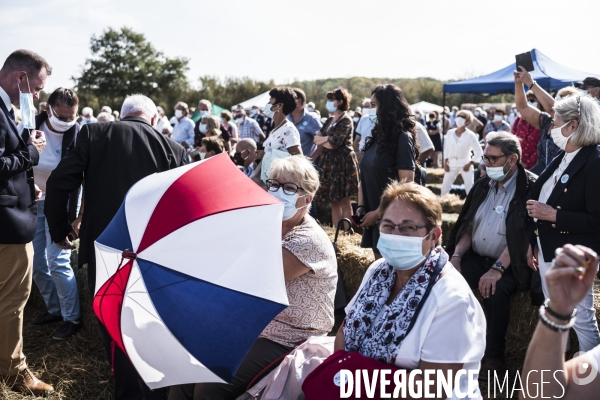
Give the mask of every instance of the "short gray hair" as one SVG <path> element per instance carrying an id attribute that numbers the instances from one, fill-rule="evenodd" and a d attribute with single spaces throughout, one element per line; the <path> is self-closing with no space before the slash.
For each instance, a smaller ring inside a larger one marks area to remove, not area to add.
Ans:
<path id="1" fill-rule="evenodd" d="M 239 149 L 246 150 L 253 149 L 255 152 L 257 149 L 257 145 L 254 139 L 250 138 L 244 138 L 239 141 L 236 146 L 236 151 Z"/>
<path id="2" fill-rule="evenodd" d="M 515 135 L 511 133 L 503 131 L 499 131 L 497 132 L 491 132 L 486 135 L 486 144 L 492 146 L 499 147 L 502 151 L 507 157 L 513 154 L 517 154 L 519 163 L 521 160 L 522 150 L 519 138 Z"/>
<path id="3" fill-rule="evenodd" d="M 149 98 L 141 94 L 134 94 L 126 97 L 123 103 L 120 114 L 122 119 L 128 116 L 135 116 L 146 115 L 151 118 L 158 114 L 157 108 L 153 101 Z"/>
<path id="4" fill-rule="evenodd" d="M 600 127 L 600 107 L 595 99 L 588 95 L 583 96 L 570 96 L 554 103 L 554 107 L 555 113 L 566 123 L 579 119 L 579 123 L 578 127 L 573 134 L 571 138 L 571 143 L 576 146 L 590 146 L 600 144 L 600 131 L 598 127 Z"/>
<path id="5" fill-rule="evenodd" d="M 213 111 L 212 110 L 212 105 L 210 101 L 205 99 L 203 99 L 199 101 L 198 106 L 201 104 L 206 105 L 208 109 L 209 112 Z"/>
<path id="6" fill-rule="evenodd" d="M 106 122 L 110 122 L 112 116 L 106 112 L 102 112 L 98 114 L 96 118 L 98 123 Z"/>
<path id="7" fill-rule="evenodd" d="M 277 159 L 272 162 L 269 173 L 269 179 L 276 179 L 282 182 L 290 182 L 298 185 L 310 195 L 314 196 L 319 187 L 319 177 L 318 173 L 310 161 L 304 155 L 296 155 L 285 158 Z"/>
<path id="8" fill-rule="evenodd" d="M 84 116 L 89 115 L 91 118 L 93 115 L 93 109 L 90 107 L 84 107 L 82 110 L 82 115 Z"/>

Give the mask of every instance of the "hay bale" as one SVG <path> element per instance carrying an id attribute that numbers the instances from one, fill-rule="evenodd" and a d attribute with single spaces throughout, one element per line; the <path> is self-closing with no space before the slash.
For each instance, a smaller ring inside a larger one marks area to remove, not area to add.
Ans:
<path id="1" fill-rule="evenodd" d="M 440 196 L 441 192 L 441 183 L 435 183 L 433 184 L 427 184 L 426 187 L 432 191 L 435 194 L 439 196 Z"/>
<path id="2" fill-rule="evenodd" d="M 458 214 L 450 214 L 444 213 L 442 216 L 442 246 L 446 246 L 447 242 L 447 238 L 449 237 L 451 231 L 456 223 L 456 222 L 458 218 Z"/>
<path id="3" fill-rule="evenodd" d="M 427 174 L 426 181 L 427 185 L 432 184 L 441 184 L 443 181 L 443 177 L 445 172 L 443 168 L 426 168 Z M 459 185 L 464 183 L 461 175 L 459 174 L 455 180 L 455 184 Z"/>
<path id="4" fill-rule="evenodd" d="M 440 197 L 440 201 L 442 208 L 443 213 L 455 214 L 459 214 L 465 201 L 458 196 L 454 194 L 447 194 Z"/>

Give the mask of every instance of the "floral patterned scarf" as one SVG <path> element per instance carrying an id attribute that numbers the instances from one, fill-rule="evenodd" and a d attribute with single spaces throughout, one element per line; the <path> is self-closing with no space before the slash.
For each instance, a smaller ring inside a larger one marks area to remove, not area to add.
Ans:
<path id="1" fill-rule="evenodd" d="M 417 316 L 422 301 L 428 290 L 439 278 L 441 271 L 448 261 L 448 254 L 438 245 L 431 252 L 423 265 L 415 272 L 378 320 L 377 317 L 388 299 L 393 288 L 397 276 L 394 268 L 385 261 L 378 267 L 359 293 L 355 303 L 347 316 L 343 332 L 347 352 L 357 351 L 363 355 L 391 365 L 395 364 L 397 354 L 402 342 L 414 324 L 413 321 Z"/>

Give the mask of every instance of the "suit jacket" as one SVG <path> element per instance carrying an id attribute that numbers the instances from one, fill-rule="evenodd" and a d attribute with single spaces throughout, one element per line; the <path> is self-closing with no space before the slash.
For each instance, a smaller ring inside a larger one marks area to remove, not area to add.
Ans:
<path id="1" fill-rule="evenodd" d="M 529 243 L 528 216 L 526 210 L 526 202 L 530 197 L 530 192 L 535 184 L 537 176 L 526 170 L 522 164 L 518 164 L 516 188 L 514 196 L 510 203 L 505 221 L 506 225 L 506 240 L 511 262 L 509 266 L 512 270 L 518 290 L 527 290 L 531 287 L 532 272 L 527 263 L 526 257 Z M 486 198 L 490 189 L 490 177 L 483 177 L 477 181 L 469 193 L 454 227 L 450 233 L 446 247 L 447 254 L 453 254 L 456 246 L 468 226 L 472 223 L 479 208 Z"/>
<path id="2" fill-rule="evenodd" d="M 84 193 L 85 204 L 80 233 L 79 265 L 95 261 L 94 242 L 109 224 L 119 209 L 128 191 L 136 182 L 149 175 L 185 165 L 185 151 L 182 146 L 153 129 L 147 121 L 138 117 L 125 117 L 121 121 L 98 124 L 87 124 L 80 129 L 75 148 L 64 157 L 48 179 L 45 206 L 45 212 L 52 240 L 56 242 L 62 241 L 71 231 L 68 215 L 67 205 L 69 194 L 79 186 L 85 176 Z"/>
<path id="3" fill-rule="evenodd" d="M 536 244 L 535 235 L 539 234 L 544 260 L 549 261 L 555 257 L 555 249 L 567 244 L 577 244 L 589 247 L 600 254 L 600 151 L 596 145 L 583 147 L 570 163 L 558 181 L 546 203 L 557 210 L 556 222 L 538 220 L 534 225 L 534 229 L 530 239 L 531 244 Z M 554 172 L 559 166 L 562 160 L 563 151 L 550 163 L 539 177 L 532 189 L 531 199 L 539 199 L 542 187 L 547 180 L 552 178 Z"/>
<path id="4" fill-rule="evenodd" d="M 80 125 L 76 123 L 69 129 L 63 133 L 63 138 L 61 148 L 61 159 L 73 149 L 75 144 L 76 138 L 80 129 Z M 79 198 L 81 191 L 79 186 L 77 189 L 70 194 L 69 203 L 69 220 L 73 221 L 77 218 L 77 214 Z M 36 129 L 40 130 L 42 125 L 48 118 L 48 114 L 44 111 L 35 117 Z"/>
<path id="5" fill-rule="evenodd" d="M 27 144 L 28 136 L 28 130 L 23 130 L 23 136 L 18 133 L 17 126 L 10 116 L 9 111 L 2 100 L 0 102 L 0 244 L 24 244 L 32 241 L 35 235 L 37 223 L 37 210 L 32 167 L 38 164 L 39 154 L 34 145 Z"/>

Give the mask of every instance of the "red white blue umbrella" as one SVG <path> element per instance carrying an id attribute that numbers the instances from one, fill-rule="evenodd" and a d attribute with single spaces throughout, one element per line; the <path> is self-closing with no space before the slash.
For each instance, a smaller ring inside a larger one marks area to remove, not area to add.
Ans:
<path id="1" fill-rule="evenodd" d="M 146 177 L 131 188 L 117 214 L 95 244 L 97 267 L 94 309 L 116 344 L 126 353 L 141 376 L 150 388 L 197 382 L 229 382 L 252 344 L 269 322 L 288 305 L 283 272 L 281 241 L 282 204 L 249 179 L 223 154 L 204 161 Z"/>

